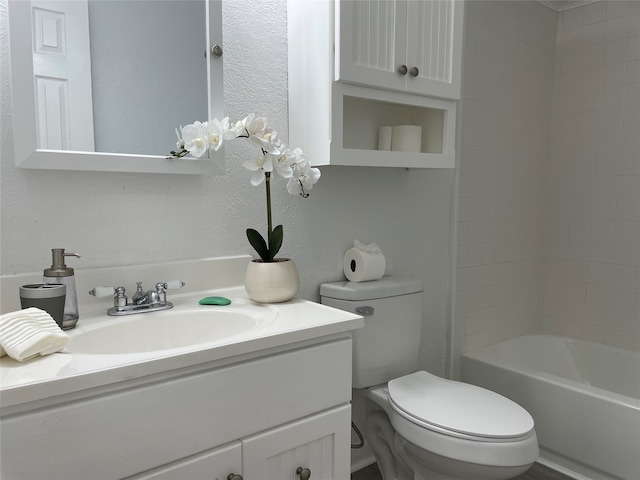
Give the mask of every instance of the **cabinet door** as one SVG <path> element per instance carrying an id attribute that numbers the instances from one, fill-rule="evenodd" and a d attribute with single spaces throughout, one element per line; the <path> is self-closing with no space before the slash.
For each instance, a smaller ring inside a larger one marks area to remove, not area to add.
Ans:
<path id="1" fill-rule="evenodd" d="M 245 480 L 296 480 L 308 478 L 312 480 L 343 480 L 349 478 L 350 472 L 350 405 L 343 406 L 321 413 L 242 440 L 243 446 L 243 475 Z"/>
<path id="2" fill-rule="evenodd" d="M 407 3 L 402 0 L 336 0 L 337 42 L 336 79 L 354 83 L 398 90 L 404 90 L 406 81 L 404 76 L 397 71 L 406 61 L 406 31 Z"/>
<path id="3" fill-rule="evenodd" d="M 408 70 L 406 88 L 410 92 L 445 98 L 460 99 L 460 89 L 463 31 L 464 2 L 460 0 L 409 0 L 407 4 L 407 56 L 406 63 Z"/>
<path id="4" fill-rule="evenodd" d="M 128 478 L 125 480 L 227 480 L 230 474 L 240 475 L 242 466 L 241 453 L 241 444 L 239 441 L 168 464 Z"/>
<path id="5" fill-rule="evenodd" d="M 382 88 L 398 90 L 429 96 L 458 99 L 460 94 L 464 0 L 337 0 L 336 8 L 337 36 L 336 80 Z"/>

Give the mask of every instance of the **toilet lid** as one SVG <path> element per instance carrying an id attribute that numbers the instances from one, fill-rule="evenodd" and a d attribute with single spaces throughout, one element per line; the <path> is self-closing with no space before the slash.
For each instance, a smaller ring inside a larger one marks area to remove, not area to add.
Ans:
<path id="1" fill-rule="evenodd" d="M 533 430 L 534 421 L 527 411 L 514 402 L 494 392 L 472 385 L 444 379 L 422 371 L 389 381 L 388 386 L 390 402 L 394 409 L 406 418 L 427 428 L 431 426 L 461 434 L 494 439 L 506 439 L 524 436 Z"/>

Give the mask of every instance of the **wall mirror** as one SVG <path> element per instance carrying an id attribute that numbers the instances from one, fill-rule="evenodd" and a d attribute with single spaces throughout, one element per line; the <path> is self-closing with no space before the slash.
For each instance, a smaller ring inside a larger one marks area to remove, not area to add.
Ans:
<path id="1" fill-rule="evenodd" d="M 223 116 L 222 56 L 218 46 L 222 45 L 221 0 L 8 0 L 13 101 L 14 142 L 17 167 L 38 169 L 191 174 L 224 174 L 224 153 L 220 151 L 205 159 L 166 159 L 176 142 L 175 128 L 199 120 Z"/>

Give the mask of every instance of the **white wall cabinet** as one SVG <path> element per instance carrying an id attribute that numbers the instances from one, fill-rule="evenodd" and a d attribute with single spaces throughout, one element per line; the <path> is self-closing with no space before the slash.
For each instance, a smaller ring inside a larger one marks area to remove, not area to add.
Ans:
<path id="1" fill-rule="evenodd" d="M 457 0 L 423 0 L 419 1 L 391 0 L 336 0 L 336 11 L 339 45 L 339 54 L 336 64 L 336 79 L 379 88 L 386 88 L 430 96 L 455 99 L 460 99 L 460 91 L 464 2 Z"/>
<path id="2" fill-rule="evenodd" d="M 455 143 L 457 100 L 460 96 L 460 77 L 464 4 L 463 0 L 374 0 L 368 1 L 334 0 L 307 1 L 303 0 L 288 0 L 289 76 L 289 144 L 301 147 L 314 166 L 331 165 L 418 168 L 455 168 Z M 419 151 L 378 150 L 379 126 L 415 125 L 423 128 Z M 403 65 L 407 66 L 407 75 L 402 75 L 397 69 Z"/>
<path id="3" fill-rule="evenodd" d="M 2 430 L 0 477 L 4 480 L 23 480 L 40 478 L 102 480 L 126 479 L 133 480 L 238 480 L 233 474 L 247 480 L 305 480 L 295 470 L 311 469 L 311 480 L 343 480 L 349 477 L 350 457 L 351 339 L 348 333 L 243 356 L 167 372 L 101 388 L 54 397 L 47 400 L 3 408 L 0 423 Z"/>

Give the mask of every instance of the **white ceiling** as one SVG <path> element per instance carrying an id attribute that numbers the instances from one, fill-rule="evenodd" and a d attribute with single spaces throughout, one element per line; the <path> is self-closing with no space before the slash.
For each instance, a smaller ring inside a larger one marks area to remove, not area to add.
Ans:
<path id="1" fill-rule="evenodd" d="M 556 11 L 563 11 L 572 8 L 595 2 L 600 0 L 537 0 L 542 4 Z"/>

